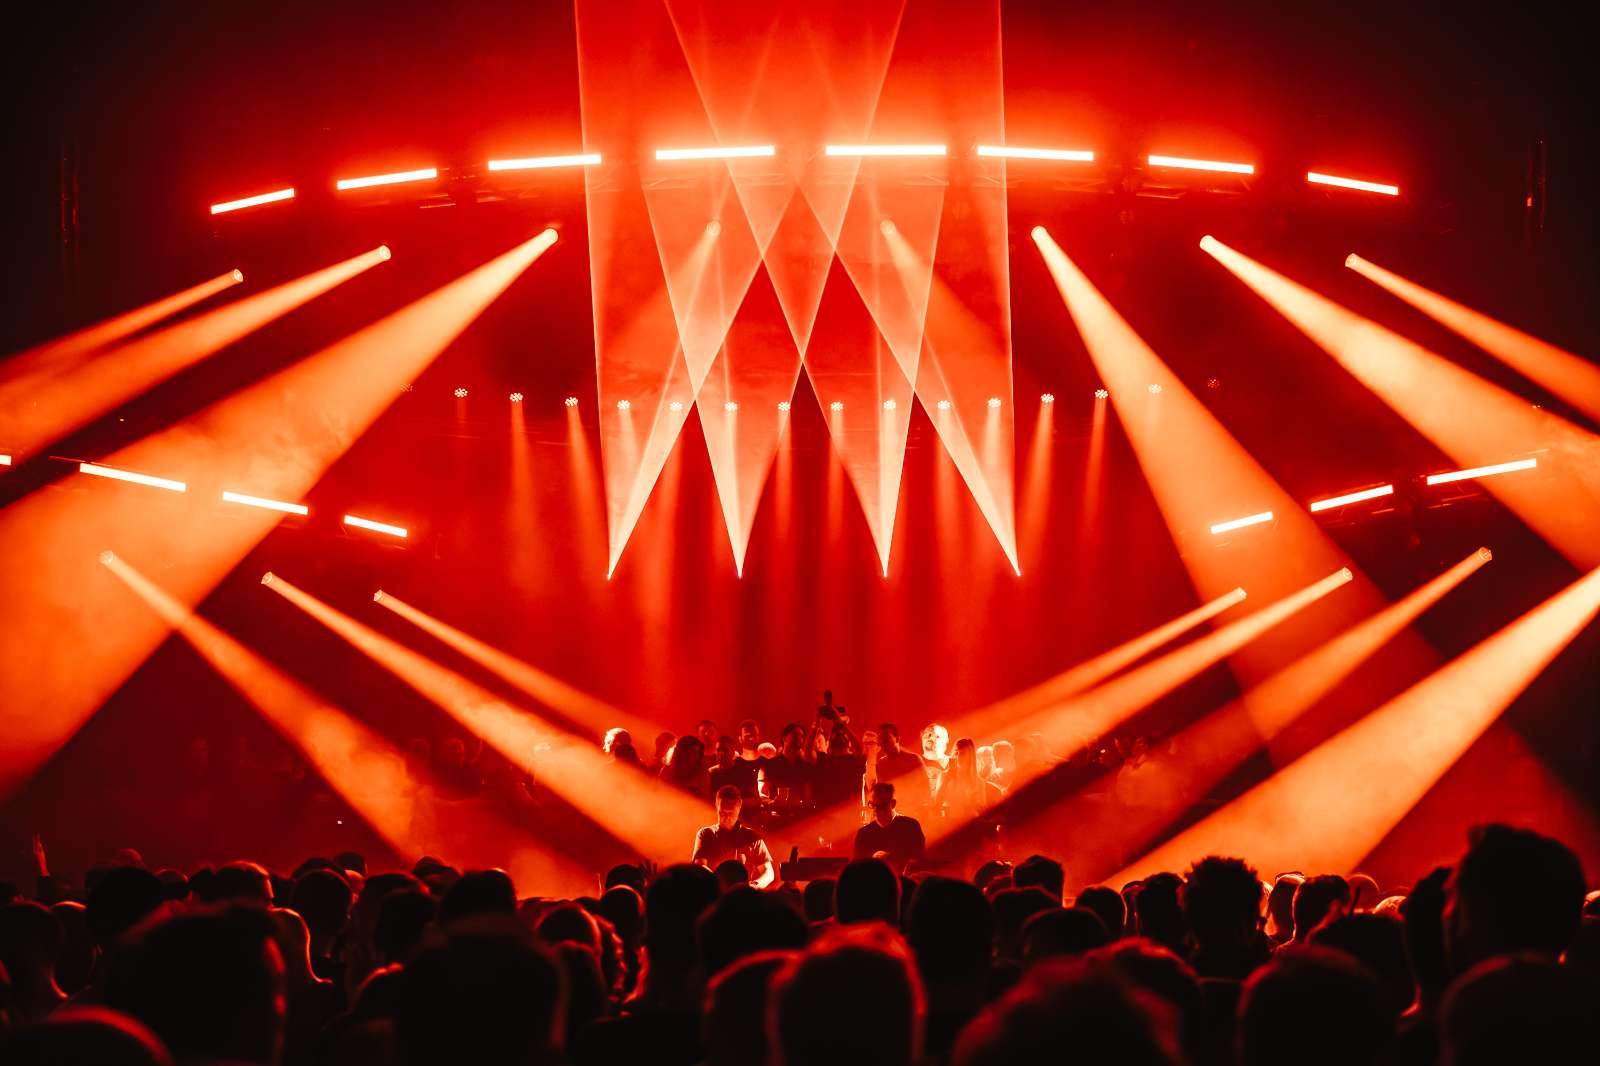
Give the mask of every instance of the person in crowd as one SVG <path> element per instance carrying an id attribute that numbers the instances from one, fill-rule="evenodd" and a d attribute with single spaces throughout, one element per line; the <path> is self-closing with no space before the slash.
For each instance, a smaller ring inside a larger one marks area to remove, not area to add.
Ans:
<path id="1" fill-rule="evenodd" d="M 737 734 L 739 757 L 744 760 L 754 762 L 760 758 L 759 751 L 762 741 L 759 723 L 754 718 L 746 718 L 739 723 Z"/>
<path id="2" fill-rule="evenodd" d="M 991 779 L 995 785 L 1005 791 L 1009 790 L 1015 780 L 1017 768 L 1015 746 L 1008 740 L 996 740 L 992 746 L 994 766 Z"/>
<path id="3" fill-rule="evenodd" d="M 138 1066 L 172 1066 L 172 1058 L 153 1033 L 138 1021 L 122 1013 L 99 1007 L 73 1007 L 53 1013 L 48 1019 L 20 1027 L 8 1033 L 0 1032 L 0 1061 L 10 1066 Z"/>
<path id="4" fill-rule="evenodd" d="M 843 721 L 833 721 L 824 739 L 822 725 L 818 726 L 818 739 L 814 742 L 815 760 L 814 799 L 819 807 L 830 808 L 851 803 L 860 795 L 865 767 L 865 756 L 859 751 L 855 735 Z"/>
<path id="5" fill-rule="evenodd" d="M 745 867 L 747 882 L 761 889 L 769 885 L 776 879 L 776 866 L 761 832 L 740 821 L 743 800 L 737 788 L 731 785 L 720 788 L 715 799 L 718 823 L 698 829 L 690 862 L 714 870 L 725 861 L 737 861 Z"/>
<path id="6" fill-rule="evenodd" d="M 607 754 L 614 754 L 617 745 L 625 744 L 632 748 L 634 741 L 629 731 L 621 727 L 612 727 L 605 733 L 602 743 L 602 750 Z"/>
<path id="7" fill-rule="evenodd" d="M 809 932 L 804 916 L 782 895 L 741 886 L 726 891 L 698 920 L 696 933 L 702 967 L 709 979 L 747 955 L 769 950 L 799 950 L 807 944 Z"/>
<path id="8" fill-rule="evenodd" d="M 724 787 L 731 786 L 738 789 L 745 804 L 754 812 L 759 802 L 759 793 L 757 789 L 758 768 L 755 762 L 740 758 L 737 742 L 732 737 L 722 736 L 717 739 L 715 749 L 716 763 L 708 772 L 708 793 L 713 798 Z"/>
<path id="9" fill-rule="evenodd" d="M 702 719 L 696 724 L 695 734 L 701 743 L 703 752 L 709 753 L 714 750 L 719 734 L 719 730 L 715 722 L 710 719 Z"/>
<path id="10" fill-rule="evenodd" d="M 919 973 L 902 938 L 887 926 L 873 925 L 840 926 L 791 959 L 771 978 L 768 1038 L 776 1060 L 786 1066 L 832 1066 L 852 1062 L 889 1066 L 911 1066 L 921 1059 L 925 1008 Z"/>
<path id="11" fill-rule="evenodd" d="M 852 854 L 856 858 L 882 858 L 897 870 L 902 870 L 909 864 L 924 861 L 926 850 L 926 841 L 921 825 L 915 818 L 897 814 L 896 785 L 891 781 L 882 780 L 874 787 L 871 799 L 873 820 L 856 831 Z"/>
<path id="12" fill-rule="evenodd" d="M 678 737 L 670 731 L 660 731 L 654 739 L 652 757 L 646 768 L 653 773 L 659 774 L 661 770 L 670 764 L 673 749 Z"/>
<path id="13" fill-rule="evenodd" d="M 1022 961 L 1023 927 L 1034 917 L 1046 911 L 1061 909 L 1061 902 L 1041 889 L 1034 887 L 1009 887 L 994 892 L 988 899 L 995 920 L 995 944 L 997 960 L 1014 965 Z"/>
<path id="14" fill-rule="evenodd" d="M 767 1036 L 767 1005 L 772 979 L 799 953 L 791 951 L 765 951 L 750 955 L 724 969 L 712 980 L 708 988 L 704 1028 L 707 1066 L 762 1066 L 770 1061 L 770 1046 Z"/>
<path id="15" fill-rule="evenodd" d="M 40 1021 L 65 1002 L 66 996 L 56 981 L 56 970 L 64 939 L 61 921 L 52 910 L 37 902 L 20 899 L 0 907 L 0 972 L 10 978 L 10 1012 L 17 1021 Z"/>
<path id="16" fill-rule="evenodd" d="M 1168 871 L 1152 875 L 1141 882 L 1132 907 L 1136 916 L 1138 934 L 1166 947 L 1185 958 L 1191 947 L 1188 927 L 1181 905 L 1182 878 Z"/>
<path id="17" fill-rule="evenodd" d="M 1012 869 L 1012 881 L 1015 888 L 1038 888 L 1059 905 L 1064 900 L 1065 870 L 1061 863 L 1044 855 L 1035 854 L 1029 856 Z"/>
<path id="18" fill-rule="evenodd" d="M 977 1015 L 987 1000 L 994 961 L 995 920 L 992 908 L 975 884 L 933 874 L 922 881 L 913 894 L 905 926 L 928 999 L 927 1051 L 930 1056 L 947 1056 L 961 1029 Z"/>
<path id="19" fill-rule="evenodd" d="M 900 729 L 892 723 L 883 723 L 877 730 L 880 748 L 876 769 L 877 781 L 895 784 L 897 794 L 904 797 L 907 816 L 918 816 L 926 812 L 931 805 L 931 791 L 925 765 L 920 755 L 902 748 Z"/>
<path id="20" fill-rule="evenodd" d="M 709 796 L 709 773 L 704 764 L 704 749 L 699 737 L 685 734 L 675 742 L 666 764 L 661 767 L 658 777 L 661 781 L 702 799 Z"/>
<path id="21" fill-rule="evenodd" d="M 1276 947 L 1290 942 L 1294 935 L 1293 904 L 1296 891 L 1306 878 L 1296 870 L 1278 875 L 1274 880 L 1268 894 L 1266 934 Z"/>
<path id="22" fill-rule="evenodd" d="M 1076 957 L 1105 946 L 1112 939 L 1104 923 L 1095 912 L 1081 906 L 1068 908 L 1054 907 L 1039 910 L 1028 917 L 1021 930 L 1021 960 L 1025 969 L 1030 969 L 1048 960 L 1065 957 Z"/>
<path id="23" fill-rule="evenodd" d="M 940 791 L 943 786 L 943 778 L 951 763 L 950 739 L 947 727 L 937 722 L 924 726 L 919 737 L 921 755 L 925 772 L 929 781 L 930 794 L 935 808 L 940 808 Z"/>
<path id="24" fill-rule="evenodd" d="M 1559 1063 L 1593 1061 L 1600 1044 L 1600 981 L 1594 974 L 1559 964 L 1546 954 L 1522 953 L 1491 957 L 1471 967 L 1452 986 L 1443 1003 L 1440 1024 L 1442 1050 L 1441 1061 L 1446 1066 L 1501 1066 L 1508 1063 Z"/>
<path id="25" fill-rule="evenodd" d="M 1080 892 L 1076 900 L 1076 906 L 1091 910 L 1101 918 L 1112 940 L 1120 939 L 1123 935 L 1127 918 L 1127 911 L 1122 896 L 1114 889 L 1104 886 L 1091 886 Z"/>
<path id="26" fill-rule="evenodd" d="M 1562 843 L 1531 830 L 1492 824 L 1472 831 L 1468 849 L 1446 884 L 1447 902 L 1444 917 L 1448 963 L 1457 975 L 1492 956 L 1525 953 L 1557 959 L 1579 932 L 1587 885 L 1577 856 Z"/>
<path id="27" fill-rule="evenodd" d="M 849 863 L 841 872 L 836 884 L 833 907 L 838 925 L 845 925 L 876 921 L 898 928 L 901 909 L 901 879 L 886 862 L 877 858 L 858 858 Z"/>
<path id="28" fill-rule="evenodd" d="M 1195 864 L 1186 874 L 1181 894 L 1183 910 L 1194 944 L 1188 960 L 1201 977 L 1242 980 L 1272 957 L 1272 945 L 1261 929 L 1262 886 L 1256 870 L 1240 859 L 1210 856 Z"/>
<path id="29" fill-rule="evenodd" d="M 1292 1062 L 1300 1066 L 1374 1066 L 1393 1040 L 1394 1023 L 1375 978 L 1354 960 L 1341 953 L 1309 945 L 1277 954 L 1273 961 L 1254 972 L 1244 986 L 1238 1010 L 1237 1059 L 1239 1066 L 1266 1066 Z"/>
<path id="30" fill-rule="evenodd" d="M 343 964 L 337 951 L 345 930 L 354 898 L 349 882 L 343 874 L 327 869 L 311 869 L 296 879 L 288 905 L 303 918 L 310 935 L 309 950 L 312 970 L 320 977 L 343 985 Z"/>
<path id="31" fill-rule="evenodd" d="M 940 777 L 940 786 L 935 798 L 935 805 L 943 811 L 946 818 L 957 823 L 964 823 L 982 816 L 1003 798 L 1002 790 L 979 775 L 974 740 L 961 737 L 956 743 L 953 759 L 949 761 Z"/>
<path id="32" fill-rule="evenodd" d="M 814 765 L 806 760 L 804 750 L 806 735 L 804 727 L 792 722 L 784 726 L 780 736 L 782 746 L 776 757 L 764 759 L 760 764 L 760 785 L 763 798 L 781 810 L 800 808 L 812 802 L 815 777 Z"/>
<path id="33" fill-rule="evenodd" d="M 1329 874 L 1310 877 L 1296 888 L 1293 904 L 1294 935 L 1290 943 L 1296 947 L 1309 941 L 1312 932 L 1325 921 L 1336 919 L 1349 911 L 1350 892 L 1348 883 L 1342 876 Z"/>

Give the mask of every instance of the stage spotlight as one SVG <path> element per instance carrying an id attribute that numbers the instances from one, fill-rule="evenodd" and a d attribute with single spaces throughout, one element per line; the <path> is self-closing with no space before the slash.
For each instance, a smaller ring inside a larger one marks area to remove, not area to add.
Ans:
<path id="1" fill-rule="evenodd" d="M 385 534 L 403 539 L 407 538 L 408 532 L 405 527 L 376 521 L 347 514 L 342 517 L 345 525 L 364 529 Z"/>
<path id="2" fill-rule="evenodd" d="M 1108 390 L 1104 388 L 1099 388 L 1095 390 L 1094 395 L 1097 400 L 1101 400 L 1108 399 L 1110 394 Z"/>
<path id="3" fill-rule="evenodd" d="M 210 213 L 214 215 L 236 211 L 256 206 L 293 199 L 296 191 L 292 188 L 286 188 L 267 193 L 210 205 Z"/>
<path id="4" fill-rule="evenodd" d="M 458 387 L 453 390 L 453 395 L 458 399 L 462 399 L 468 397 L 468 390 L 464 387 Z"/>
<path id="5" fill-rule="evenodd" d="M 895 225 L 892 220 L 886 219 L 880 222 L 880 232 L 885 236 L 889 236 L 893 235 L 897 232 Z"/>
<path id="6" fill-rule="evenodd" d="M 747 146 L 713 147 L 676 149 L 660 149 L 655 152 L 655 158 L 659 161 L 701 160 L 739 158 L 766 157 L 775 156 L 775 145 L 751 145 Z"/>
<path id="7" fill-rule="evenodd" d="M 883 402 L 883 409 L 886 411 L 894 411 L 896 408 L 896 401 L 892 399 L 888 399 Z"/>
<path id="8" fill-rule="evenodd" d="M 265 509 L 295 514 L 303 516 L 309 514 L 307 505 L 284 502 L 225 490 L 221 494 L 221 498 L 225 501 Z"/>
<path id="9" fill-rule="evenodd" d="M 631 410 L 631 403 L 628 399 L 624 399 L 617 401 L 616 406 L 617 410 L 625 412 Z"/>
<path id="10" fill-rule="evenodd" d="M 1038 148 L 986 145 L 977 145 L 976 154 L 981 157 L 992 157 L 1022 159 L 1085 162 L 1093 162 L 1095 157 L 1094 152 L 1086 150 Z"/>
<path id="11" fill-rule="evenodd" d="M 392 257 L 392 250 L 386 245 L 380 245 L 376 251 L 379 261 L 389 261 Z"/>
<path id="12" fill-rule="evenodd" d="M 1400 191 L 1399 186 L 1336 176 L 1314 172 L 1307 172 L 1308 183 L 1339 187 L 1347 189 L 1377 193 L 1397 197 Z"/>
<path id="13" fill-rule="evenodd" d="M 1254 525 L 1272 521 L 1275 515 L 1271 510 L 1211 525 L 1209 531 L 1213 534 L 1218 534 Z"/>
<path id="14" fill-rule="evenodd" d="M 941 411 L 949 411 L 952 407 L 951 401 L 947 399 L 940 399 L 936 405 L 937 409 Z"/>
<path id="15" fill-rule="evenodd" d="M 1147 157 L 1148 165 L 1156 167 L 1199 170 L 1244 174 L 1253 174 L 1255 169 L 1252 164 L 1232 162 L 1206 160 L 1152 154 Z"/>
<path id="16" fill-rule="evenodd" d="M 948 153 L 944 144 L 865 145 L 831 145 L 825 145 L 825 155 L 836 157 L 893 157 L 944 156 Z"/>
<path id="17" fill-rule="evenodd" d="M 1529 458 L 1521 460 L 1428 475 L 1425 480 L 1428 486 L 1485 477 L 1506 473 L 1537 468 L 1538 462 L 1536 458 Z"/>
<path id="18" fill-rule="evenodd" d="M 730 413 L 737 412 L 738 408 L 737 402 L 731 400 L 724 402 L 724 410 Z"/>
<path id="19" fill-rule="evenodd" d="M 1161 385 L 1158 383 L 1153 383 L 1148 386 L 1148 392 L 1153 395 L 1157 395 L 1161 394 L 1163 390 Z"/>
<path id="20" fill-rule="evenodd" d="M 1354 492 L 1330 498 L 1315 501 L 1309 504 L 1309 510 L 1314 513 L 1354 503 L 1386 496 L 1394 494 L 1394 487 L 1391 483 L 1373 488 Z"/>
<path id="21" fill-rule="evenodd" d="M 524 395 L 520 392 L 512 392 L 509 398 L 511 403 L 516 404 L 522 403 L 524 399 Z"/>
<path id="22" fill-rule="evenodd" d="M 707 235 L 713 238 L 719 237 L 723 229 L 719 220 L 714 219 L 707 223 L 706 230 Z"/>
<path id="23" fill-rule="evenodd" d="M 1041 394 L 1040 398 L 1040 402 L 1044 404 L 1051 404 L 1055 401 L 1054 394 L 1047 392 Z"/>
<path id="24" fill-rule="evenodd" d="M 684 405 L 682 401 L 674 400 L 669 402 L 668 406 L 669 410 L 675 413 L 680 412 L 684 409 Z"/>
<path id="25" fill-rule="evenodd" d="M 438 175 L 437 168 L 424 168 L 415 170 L 336 180 L 336 189 L 343 191 L 393 184 L 436 179 Z"/>
<path id="26" fill-rule="evenodd" d="M 488 161 L 487 168 L 491 172 L 578 166 L 592 166 L 601 164 L 601 156 L 597 153 L 519 158 Z"/>
<path id="27" fill-rule="evenodd" d="M 836 400 L 830 403 L 829 407 L 831 412 L 837 413 L 844 411 L 844 402 Z"/>
<path id="28" fill-rule="evenodd" d="M 997 409 L 1001 407 L 1002 403 L 1001 398 L 996 396 L 988 398 L 987 405 L 990 409 Z"/>
<path id="29" fill-rule="evenodd" d="M 564 406 L 571 408 L 578 406 L 579 401 L 576 396 L 567 396 L 564 401 Z"/>
<path id="30" fill-rule="evenodd" d="M 8 454 L 0 454 L 0 466 L 9 466 L 13 464 L 12 456 Z"/>
<path id="31" fill-rule="evenodd" d="M 777 407 L 780 412 L 788 413 L 791 409 L 791 401 L 787 400 L 778 401 Z"/>
<path id="32" fill-rule="evenodd" d="M 175 492 L 185 492 L 187 487 L 184 482 L 98 465 L 86 462 L 79 462 L 79 473 L 128 482 Z"/>

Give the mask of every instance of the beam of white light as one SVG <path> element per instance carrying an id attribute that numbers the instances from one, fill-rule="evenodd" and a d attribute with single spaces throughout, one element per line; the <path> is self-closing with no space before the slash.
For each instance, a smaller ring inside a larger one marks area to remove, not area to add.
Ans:
<path id="1" fill-rule="evenodd" d="M 1397 185 L 1380 183 L 1313 172 L 1307 172 L 1308 183 L 1325 185 L 1398 197 L 1400 191 Z"/>
<path id="2" fill-rule="evenodd" d="M 176 492 L 185 492 L 188 486 L 183 482 L 80 461 L 79 472 L 99 477 L 118 480 Z"/>
<path id="3" fill-rule="evenodd" d="M 213 215 L 227 213 L 252 207 L 292 199 L 296 195 L 293 187 L 257 195 L 210 205 L 209 212 Z"/>
<path id="4" fill-rule="evenodd" d="M 1434 485 L 1478 478 L 1536 468 L 1538 464 L 1536 457 L 1520 460 L 1429 475 L 1426 478 L 1426 484 Z"/>
<path id="5" fill-rule="evenodd" d="M 409 534 L 405 527 L 376 521 L 347 514 L 343 518 L 343 523 L 350 526 L 369 530 L 405 539 Z"/>
<path id="6" fill-rule="evenodd" d="M 1272 521 L 1275 513 L 1271 511 L 1265 511 L 1259 513 L 1220 523 L 1210 526 L 1210 533 L 1218 534 L 1254 525 Z"/>
<path id="7" fill-rule="evenodd" d="M 437 179 L 439 170 L 430 167 L 415 170 L 337 180 L 336 188 L 341 191 L 416 181 Z"/>
<path id="8" fill-rule="evenodd" d="M 308 506 L 301 504 L 297 504 L 244 494 L 224 490 L 221 495 L 223 501 L 299 515 L 308 515 Z"/>

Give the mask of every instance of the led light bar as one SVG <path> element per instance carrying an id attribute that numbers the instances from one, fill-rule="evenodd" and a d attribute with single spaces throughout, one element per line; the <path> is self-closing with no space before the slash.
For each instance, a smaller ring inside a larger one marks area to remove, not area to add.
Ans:
<path id="1" fill-rule="evenodd" d="M 602 162 L 600 153 L 579 154 L 490 160 L 487 165 L 488 171 L 511 171 L 531 169 L 541 169 L 576 166 L 587 166 L 598 165 Z"/>
<path id="2" fill-rule="evenodd" d="M 752 145 L 748 146 L 737 146 L 672 149 L 658 149 L 654 157 L 659 161 L 698 160 L 736 158 L 767 157 L 775 156 L 776 150 L 774 145 Z"/>
<path id="3" fill-rule="evenodd" d="M 1210 529 L 1211 534 L 1218 534 L 1254 525 L 1272 521 L 1274 517 L 1273 511 L 1267 511 L 1212 525 Z"/>
<path id="4" fill-rule="evenodd" d="M 1434 485 L 1495 475 L 1505 473 L 1536 468 L 1538 464 L 1536 457 L 1498 464 L 1428 475 L 1425 480 L 1427 485 Z"/>
<path id="5" fill-rule="evenodd" d="M 1316 172 L 1307 172 L 1307 179 L 1309 183 L 1326 185 L 1393 196 L 1399 196 L 1399 186 L 1330 175 Z"/>
<path id="6" fill-rule="evenodd" d="M 0 466 L 10 466 L 13 462 L 12 455 L 0 453 Z"/>
<path id="7" fill-rule="evenodd" d="M 1349 504 L 1377 498 L 1394 494 L 1394 487 L 1391 483 L 1374 488 L 1350 493 L 1330 498 L 1315 501 L 1309 504 L 1309 510 L 1314 513 Z"/>
<path id="8" fill-rule="evenodd" d="M 1256 171 L 1253 164 L 1206 160 L 1152 154 L 1146 157 L 1150 166 L 1246 174 L 1252 174 Z"/>
<path id="9" fill-rule="evenodd" d="M 227 491 L 223 491 L 221 495 L 224 501 L 271 510 L 300 515 L 308 515 L 308 506 L 301 504 L 296 504 Z"/>
<path id="10" fill-rule="evenodd" d="M 78 472 L 95 476 L 124 481 L 176 492 L 185 492 L 188 486 L 183 482 L 84 462 L 80 462 Z"/>
<path id="11" fill-rule="evenodd" d="M 365 529 L 405 539 L 409 534 L 405 527 L 379 522 L 347 514 L 343 518 L 343 524 L 350 526 Z"/>
<path id="12" fill-rule="evenodd" d="M 210 205 L 210 214 L 214 215 L 231 212 L 265 204 L 287 200 L 294 198 L 296 191 L 292 188 L 286 188 L 271 192 L 235 200 Z"/>
<path id="13" fill-rule="evenodd" d="M 866 156 L 883 157 L 903 156 L 908 157 L 944 156 L 948 153 L 946 146 L 942 144 L 868 145 L 834 145 L 830 144 L 825 146 L 825 155 L 843 157 L 862 157 Z"/>
<path id="14" fill-rule="evenodd" d="M 437 168 L 430 168 L 337 180 L 336 188 L 341 191 L 423 180 L 432 180 L 438 177 Z"/>
<path id="15" fill-rule="evenodd" d="M 990 157 L 1081 162 L 1094 162 L 1094 152 L 1086 150 L 1041 148 L 986 145 L 977 145 L 976 154 L 981 157 Z"/>

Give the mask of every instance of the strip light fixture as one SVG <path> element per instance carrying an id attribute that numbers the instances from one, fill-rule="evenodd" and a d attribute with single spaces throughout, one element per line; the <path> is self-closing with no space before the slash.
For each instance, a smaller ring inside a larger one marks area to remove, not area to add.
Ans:
<path id="1" fill-rule="evenodd" d="M 486 167 L 490 171 L 515 171 L 520 170 L 599 165 L 602 161 L 600 153 L 578 154 L 489 160 Z"/>
<path id="2" fill-rule="evenodd" d="M 210 205 L 209 212 L 213 215 L 222 214 L 271 203 L 293 199 L 296 191 L 291 187 L 258 195 Z"/>
<path id="3" fill-rule="evenodd" d="M 1424 479 L 1429 486 L 1496 475 L 1506 473 L 1536 468 L 1538 464 L 1536 457 L 1508 462 L 1429 475 Z"/>
<path id="4" fill-rule="evenodd" d="M 1218 534 L 1254 525 L 1272 521 L 1275 517 L 1273 511 L 1265 511 L 1259 513 L 1212 525 L 1209 530 L 1213 534 Z"/>
<path id="5" fill-rule="evenodd" d="M 86 462 L 79 462 L 79 472 L 89 475 L 123 481 L 176 492 L 186 492 L 188 486 L 183 482 Z"/>
<path id="6" fill-rule="evenodd" d="M 341 191 L 393 184 L 435 179 L 439 176 L 437 168 L 432 167 L 406 171 L 336 180 L 336 188 Z"/>
<path id="7" fill-rule="evenodd" d="M 1307 172 L 1307 181 L 1311 183 L 1382 194 L 1397 197 L 1400 191 L 1397 185 L 1386 184 L 1313 172 Z"/>
<path id="8" fill-rule="evenodd" d="M 405 539 L 409 534 L 405 527 L 376 521 L 347 514 L 342 517 L 345 525 L 369 530 Z"/>
<path id="9" fill-rule="evenodd" d="M 748 146 L 721 146 L 696 148 L 658 149 L 655 153 L 655 158 L 660 161 L 702 160 L 736 158 L 769 157 L 775 156 L 776 150 L 774 145 L 750 145 Z"/>
<path id="10" fill-rule="evenodd" d="M 1394 485 L 1386 484 L 1374 488 L 1363 490 L 1315 501 L 1309 504 L 1309 510 L 1314 513 L 1362 501 L 1388 496 L 1394 494 Z"/>
<path id="11" fill-rule="evenodd" d="M 300 515 L 308 515 L 308 509 L 306 505 L 274 500 L 225 490 L 220 494 L 224 501 L 271 510 Z"/>
<path id="12" fill-rule="evenodd" d="M 825 155 L 839 157 L 923 157 L 944 156 L 948 153 L 946 145 L 940 144 L 864 145 L 838 145 L 830 144 L 825 146 Z"/>
<path id="13" fill-rule="evenodd" d="M 976 154 L 981 157 L 987 157 L 1082 162 L 1093 162 L 1095 157 L 1094 152 L 1087 150 L 985 145 L 977 145 Z"/>
<path id="14" fill-rule="evenodd" d="M 1222 161 L 1205 160 L 1154 154 L 1147 156 L 1148 165 L 1157 167 L 1213 171 L 1243 174 L 1253 174 L 1255 169 L 1253 164 Z"/>

